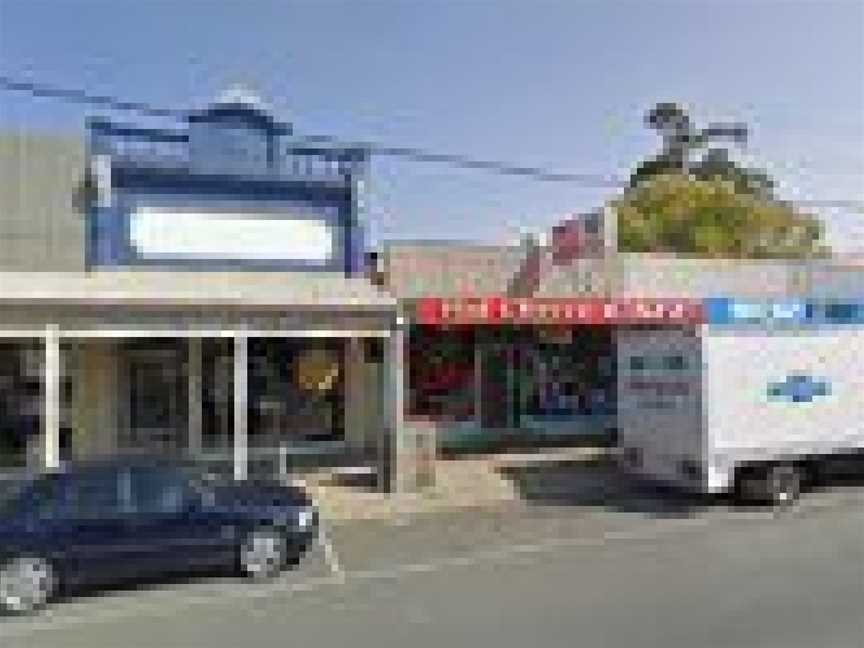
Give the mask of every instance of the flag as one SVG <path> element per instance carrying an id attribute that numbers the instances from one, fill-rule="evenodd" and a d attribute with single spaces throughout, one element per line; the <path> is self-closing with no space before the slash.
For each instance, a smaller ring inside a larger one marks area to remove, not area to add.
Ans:
<path id="1" fill-rule="evenodd" d="M 566 264 L 584 255 L 586 238 L 582 220 L 577 217 L 572 217 L 553 227 L 551 239 L 551 251 L 553 263 L 558 264 Z"/>

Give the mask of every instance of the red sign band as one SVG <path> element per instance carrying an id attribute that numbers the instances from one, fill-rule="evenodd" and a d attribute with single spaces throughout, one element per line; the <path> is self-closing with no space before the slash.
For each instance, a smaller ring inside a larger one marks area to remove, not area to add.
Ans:
<path id="1" fill-rule="evenodd" d="M 704 311 L 701 300 L 675 299 L 553 299 L 486 297 L 468 298 L 425 298 L 418 300 L 416 308 L 417 323 L 430 325 L 455 324 L 583 324 L 593 325 L 651 323 L 700 323 L 705 321 Z"/>

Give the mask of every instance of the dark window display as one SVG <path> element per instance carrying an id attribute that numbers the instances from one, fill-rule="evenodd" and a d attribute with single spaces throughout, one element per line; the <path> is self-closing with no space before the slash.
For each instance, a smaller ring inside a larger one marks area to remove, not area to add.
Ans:
<path id="1" fill-rule="evenodd" d="M 578 416 L 611 414 L 614 410 L 615 392 L 614 369 L 614 348 L 608 328 L 592 328 L 583 330 L 575 329 L 552 331 L 538 330 L 532 343 L 524 345 L 519 356 L 520 383 L 524 406 L 523 413 L 533 418 L 565 418 Z"/>
<path id="2" fill-rule="evenodd" d="M 186 383 L 182 365 L 185 351 L 183 343 L 177 340 L 139 340 L 125 343 L 123 349 L 126 360 L 128 392 L 128 430 L 120 442 L 126 451 L 175 451 L 181 449 L 185 439 L 184 428 L 187 420 L 186 407 Z"/>
<path id="3" fill-rule="evenodd" d="M 38 382 L 31 384 L 23 374 L 21 351 L 20 346 L 4 344 L 0 348 L 0 463 L 7 465 L 23 465 L 26 460 L 27 439 L 39 432 L 38 404 L 41 387 Z M 35 397 L 37 405 L 36 412 L 31 404 Z"/>
<path id="4" fill-rule="evenodd" d="M 43 368 L 44 348 L 41 341 L 27 342 L 8 342 L 0 344 L 0 466 L 21 467 L 28 463 L 28 450 L 35 452 L 41 430 L 43 402 Z M 62 459 L 69 458 L 71 445 L 71 429 L 69 408 L 71 387 L 71 379 L 68 364 L 69 357 L 68 348 L 64 347 L 60 354 L 62 359 L 60 383 L 61 394 L 60 449 Z"/>
<path id="5" fill-rule="evenodd" d="M 475 413 L 475 342 L 473 332 L 459 329 L 452 330 L 418 327 L 411 331 L 409 366 L 409 394 L 408 415 L 443 421 L 462 421 L 473 420 Z"/>
<path id="6" fill-rule="evenodd" d="M 344 378 L 343 341 L 319 341 L 261 338 L 249 340 L 248 389 L 248 444 L 253 447 L 266 448 L 320 441 L 330 442 L 344 440 Z M 232 442 L 233 420 L 233 344 L 231 340 L 204 340 L 202 361 L 203 409 L 202 435 L 206 448 L 229 448 Z"/>
<path id="7" fill-rule="evenodd" d="M 249 355 L 249 443 L 261 447 L 275 447 L 283 443 L 297 443 L 317 441 L 342 441 L 344 436 L 344 341 L 323 341 L 317 342 L 276 339 L 250 340 Z"/>

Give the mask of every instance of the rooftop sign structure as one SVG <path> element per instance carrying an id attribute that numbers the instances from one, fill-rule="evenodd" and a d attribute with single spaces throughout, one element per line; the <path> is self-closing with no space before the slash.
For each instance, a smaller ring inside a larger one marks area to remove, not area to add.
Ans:
<path id="1" fill-rule="evenodd" d="M 217 102 L 187 116 L 186 128 L 168 130 L 90 119 L 89 166 L 97 188 L 89 216 L 88 264 L 92 267 L 138 266 L 236 270 L 320 270 L 353 274 L 361 271 L 363 254 L 358 209 L 362 178 L 366 168 L 366 149 L 310 144 L 293 139 L 291 124 L 276 121 L 259 98 L 240 88 L 233 88 Z"/>

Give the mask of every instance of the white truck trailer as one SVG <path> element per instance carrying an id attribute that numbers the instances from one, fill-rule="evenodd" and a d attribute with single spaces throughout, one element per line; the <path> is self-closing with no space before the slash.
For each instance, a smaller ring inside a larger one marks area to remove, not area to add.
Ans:
<path id="1" fill-rule="evenodd" d="M 794 501 L 812 471 L 828 455 L 864 450 L 864 320 L 860 308 L 804 304 L 745 304 L 716 300 L 705 305 L 709 323 L 683 328 L 634 328 L 618 331 L 618 441 L 623 465 L 630 471 L 685 489 L 711 493 L 731 491 L 744 498 L 779 503 Z"/>

